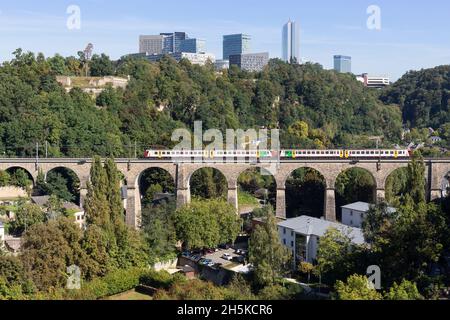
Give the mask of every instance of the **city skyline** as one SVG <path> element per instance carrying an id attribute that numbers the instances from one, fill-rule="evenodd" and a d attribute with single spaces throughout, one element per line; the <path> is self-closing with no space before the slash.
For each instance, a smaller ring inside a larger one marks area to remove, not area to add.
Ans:
<path id="1" fill-rule="evenodd" d="M 81 0 L 76 3 L 81 9 L 81 30 L 68 30 L 66 26 L 67 9 L 71 2 L 65 1 L 55 4 L 49 1 L 12 3 L 0 3 L 0 30 L 2 34 L 2 44 L 0 48 L 0 61 L 10 60 L 15 49 L 19 47 L 27 51 L 42 52 L 47 56 L 59 53 L 65 56 L 74 55 L 92 41 L 96 53 L 105 53 L 116 59 L 125 54 L 137 51 L 136 40 L 140 34 L 156 34 L 181 30 L 207 41 L 207 51 L 222 57 L 222 35 L 240 33 L 252 35 L 252 52 L 269 52 L 271 57 L 281 57 L 281 30 L 289 17 L 301 25 L 301 58 L 322 64 L 326 69 L 333 69 L 333 56 L 342 53 L 352 56 L 354 74 L 366 73 L 389 76 L 395 80 L 408 71 L 450 63 L 450 36 L 446 32 L 449 26 L 450 4 L 441 0 L 432 10 L 424 4 L 417 3 L 411 4 L 403 0 L 392 3 L 385 0 L 376 2 L 381 9 L 381 30 L 371 30 L 365 25 L 369 16 L 366 11 L 371 2 L 349 1 L 345 7 L 322 0 L 312 3 L 286 0 L 278 2 L 276 6 L 267 3 L 255 5 L 254 0 L 242 3 L 239 10 L 218 10 L 220 4 L 203 1 L 188 3 L 170 2 L 162 4 L 155 2 L 133 1 L 123 4 L 99 0 L 91 1 Z"/>

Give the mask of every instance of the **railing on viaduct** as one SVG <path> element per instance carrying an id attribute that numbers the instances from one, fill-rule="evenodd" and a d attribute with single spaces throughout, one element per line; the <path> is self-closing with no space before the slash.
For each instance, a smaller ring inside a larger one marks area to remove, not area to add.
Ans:
<path id="1" fill-rule="evenodd" d="M 319 172 L 323 177 L 326 185 L 324 197 L 324 209 L 323 216 L 328 220 L 332 221 L 336 220 L 335 181 L 341 173 L 352 168 L 359 168 L 364 169 L 372 175 L 376 190 L 376 199 L 384 199 L 387 178 L 396 170 L 408 166 L 410 160 L 364 160 L 360 161 L 342 160 L 322 160 L 267 162 L 244 163 L 203 162 L 199 163 L 143 160 L 135 159 L 115 159 L 117 166 L 124 176 L 127 187 L 127 197 L 125 201 L 127 222 L 130 226 L 139 227 L 141 218 L 141 195 L 139 189 L 139 177 L 148 169 L 157 168 L 167 171 L 174 180 L 177 192 L 177 204 L 181 206 L 190 202 L 191 198 L 190 187 L 190 179 L 197 170 L 207 167 L 217 169 L 225 176 L 228 186 L 228 201 L 238 208 L 238 177 L 250 168 L 261 168 L 264 172 L 272 174 L 277 184 L 276 209 L 277 217 L 286 218 L 286 182 L 295 170 L 302 168 L 310 168 Z M 21 168 L 29 172 L 35 182 L 40 170 L 45 174 L 57 168 L 63 168 L 71 170 L 76 174 L 80 182 L 80 197 L 82 206 L 87 193 L 87 189 L 92 159 L 0 159 L 0 170 L 5 170 L 13 168 Z M 425 159 L 427 169 L 426 176 L 430 199 L 433 200 L 442 196 L 444 179 L 450 171 L 450 159 Z"/>

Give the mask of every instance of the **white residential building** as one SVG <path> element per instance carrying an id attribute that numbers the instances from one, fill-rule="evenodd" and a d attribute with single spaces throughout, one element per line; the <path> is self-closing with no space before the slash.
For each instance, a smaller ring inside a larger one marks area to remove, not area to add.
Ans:
<path id="1" fill-rule="evenodd" d="M 305 261 L 310 263 L 314 263 L 317 257 L 317 253 L 319 246 L 320 238 L 324 236 L 329 229 L 334 228 L 338 230 L 344 234 L 349 236 L 354 244 L 361 245 L 365 243 L 364 237 L 361 229 L 349 227 L 342 224 L 337 223 L 306 216 L 302 216 L 294 219 L 289 219 L 278 224 L 279 238 L 280 236 L 281 242 L 294 254 L 294 266 L 296 267 L 300 261 Z"/>
<path id="2" fill-rule="evenodd" d="M 366 73 L 356 77 L 357 80 L 363 83 L 366 87 L 373 88 L 383 88 L 390 85 L 390 80 L 388 77 L 378 76 L 370 76 Z"/>
<path id="3" fill-rule="evenodd" d="M 370 208 L 370 204 L 363 202 L 357 202 L 355 203 L 349 204 L 341 207 L 342 211 L 342 224 L 352 227 L 358 228 L 362 228 L 363 221 L 364 221 Z M 389 207 L 388 210 L 393 213 L 397 209 Z"/>

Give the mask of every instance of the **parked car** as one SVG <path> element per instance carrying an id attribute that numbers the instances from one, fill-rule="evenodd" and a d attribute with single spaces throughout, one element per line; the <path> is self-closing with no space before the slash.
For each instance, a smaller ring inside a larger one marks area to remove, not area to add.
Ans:
<path id="1" fill-rule="evenodd" d="M 222 259 L 229 261 L 232 261 L 232 258 L 230 254 L 226 253 L 222 256 Z"/>
<path id="2" fill-rule="evenodd" d="M 222 249 L 227 250 L 231 248 L 232 247 L 228 244 L 223 244 L 219 245 L 219 248 Z"/>
<path id="3" fill-rule="evenodd" d="M 183 257 L 187 257 L 187 258 L 191 257 L 191 253 L 187 251 L 183 252 L 182 255 Z"/>
<path id="4" fill-rule="evenodd" d="M 235 262 L 240 263 L 244 263 L 245 261 L 245 260 L 244 256 L 237 256 L 233 258 L 232 261 Z"/>
<path id="5" fill-rule="evenodd" d="M 213 262 L 212 261 L 211 259 L 201 259 L 199 263 L 202 265 L 208 265 Z"/>

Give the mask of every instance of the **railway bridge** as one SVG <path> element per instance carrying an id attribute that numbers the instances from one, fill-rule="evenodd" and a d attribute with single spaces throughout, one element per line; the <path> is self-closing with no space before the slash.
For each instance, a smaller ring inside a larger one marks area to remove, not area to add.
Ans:
<path id="1" fill-rule="evenodd" d="M 139 179 L 146 170 L 155 168 L 164 170 L 170 174 L 176 186 L 177 204 L 181 206 L 191 201 L 190 180 L 193 174 L 198 170 L 204 168 L 213 168 L 218 170 L 226 177 L 228 189 L 228 201 L 238 208 L 238 177 L 250 168 L 260 168 L 272 174 L 277 184 L 276 207 L 276 213 L 279 218 L 286 218 L 286 182 L 295 170 L 302 168 L 310 168 L 316 170 L 323 176 L 326 186 L 324 196 L 324 206 L 323 215 L 327 220 L 336 221 L 335 194 L 336 180 L 341 173 L 352 168 L 360 168 L 366 170 L 372 175 L 375 186 L 376 199 L 384 199 L 387 178 L 397 169 L 407 167 L 410 160 L 363 160 L 359 161 L 347 160 L 289 160 L 277 162 L 257 162 L 251 163 L 241 162 L 204 162 L 200 163 L 137 159 L 115 159 L 117 166 L 124 176 L 127 193 L 124 203 L 127 224 L 136 228 L 140 226 L 141 216 L 141 202 L 142 196 L 139 189 Z M 52 170 L 62 168 L 71 170 L 77 175 L 80 182 L 80 204 L 83 205 L 86 196 L 92 159 L 75 159 L 63 158 L 41 159 L 22 159 L 0 158 L 0 170 L 6 170 L 14 168 L 20 168 L 28 171 L 35 183 L 40 169 L 45 175 Z M 426 173 L 429 199 L 433 200 L 442 196 L 445 188 L 444 182 L 450 171 L 450 159 L 426 159 Z"/>

